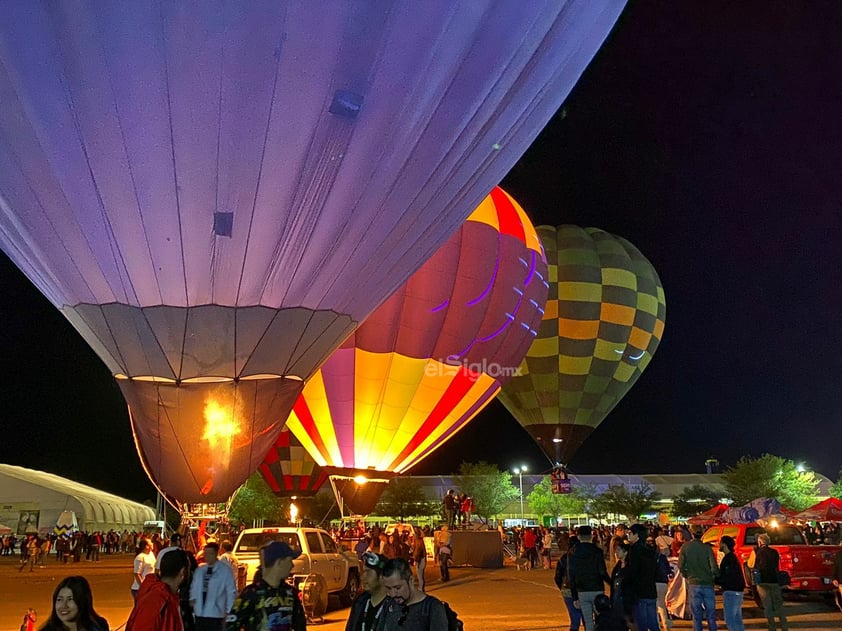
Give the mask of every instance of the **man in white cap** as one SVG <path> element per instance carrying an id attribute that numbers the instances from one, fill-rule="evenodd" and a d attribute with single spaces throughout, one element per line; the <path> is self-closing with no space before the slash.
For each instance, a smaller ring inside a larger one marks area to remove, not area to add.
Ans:
<path id="1" fill-rule="evenodd" d="M 300 551 L 292 549 L 286 542 L 273 541 L 261 547 L 261 578 L 244 589 L 236 600 L 227 620 L 226 631 L 306 631 L 306 617 L 296 589 L 285 582 L 292 570 L 293 560 L 300 555 Z"/>

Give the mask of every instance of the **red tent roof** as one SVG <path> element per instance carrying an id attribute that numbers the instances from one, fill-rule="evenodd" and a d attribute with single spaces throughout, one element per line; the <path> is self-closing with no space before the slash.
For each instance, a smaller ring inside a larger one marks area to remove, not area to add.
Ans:
<path id="1" fill-rule="evenodd" d="M 712 508 L 687 520 L 690 525 L 700 525 L 705 526 L 714 524 L 720 522 L 723 515 L 730 507 L 726 504 L 718 504 Z"/>
<path id="2" fill-rule="evenodd" d="M 805 521 L 842 521 L 842 500 L 831 497 L 797 514 L 794 518 Z"/>

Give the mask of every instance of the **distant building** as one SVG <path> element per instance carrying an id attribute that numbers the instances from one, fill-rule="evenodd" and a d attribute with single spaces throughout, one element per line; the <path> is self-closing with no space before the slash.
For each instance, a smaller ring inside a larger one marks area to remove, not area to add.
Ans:
<path id="1" fill-rule="evenodd" d="M 18 534 L 37 531 L 51 533 L 62 511 L 74 511 L 79 529 L 88 531 L 129 530 L 141 531 L 144 521 L 156 519 L 155 509 L 53 474 L 10 465 L 0 464 L 0 527 L 5 526 Z"/>

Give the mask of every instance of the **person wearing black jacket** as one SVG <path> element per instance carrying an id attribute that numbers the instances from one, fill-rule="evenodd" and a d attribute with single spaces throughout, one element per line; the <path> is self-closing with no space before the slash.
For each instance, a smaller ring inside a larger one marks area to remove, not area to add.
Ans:
<path id="1" fill-rule="evenodd" d="M 656 579 L 657 573 L 657 551 L 654 547 L 646 546 L 646 539 L 649 530 L 642 524 L 633 524 L 631 528 L 628 537 L 630 544 L 627 567 L 623 581 L 623 591 L 632 604 L 632 612 L 637 631 L 659 631 L 656 603 L 657 599 Z"/>
<path id="2" fill-rule="evenodd" d="M 590 526 L 584 525 L 578 529 L 577 534 L 580 542 L 576 547 L 570 559 L 570 587 L 575 607 L 581 609 L 585 631 L 594 631 L 594 616 L 593 601 L 599 595 L 604 593 L 604 584 L 610 583 L 610 578 L 607 573 L 603 551 L 592 543 L 593 532 Z"/>
<path id="3" fill-rule="evenodd" d="M 779 618 L 781 631 L 788 631 L 788 622 L 785 615 L 781 587 L 778 582 L 778 577 L 780 556 L 776 550 L 770 547 L 770 538 L 768 534 L 764 533 L 757 536 L 757 546 L 754 557 L 753 569 L 757 576 L 755 583 L 763 605 L 769 631 L 776 631 L 775 616 Z"/>
<path id="4" fill-rule="evenodd" d="M 734 551 L 735 547 L 735 539 L 725 534 L 720 540 L 719 549 L 724 555 L 720 563 L 720 570 L 719 575 L 716 579 L 716 583 L 722 588 L 723 596 L 724 618 L 729 631 L 744 631 L 745 629 L 742 618 L 742 610 L 745 581 L 741 564 Z"/>

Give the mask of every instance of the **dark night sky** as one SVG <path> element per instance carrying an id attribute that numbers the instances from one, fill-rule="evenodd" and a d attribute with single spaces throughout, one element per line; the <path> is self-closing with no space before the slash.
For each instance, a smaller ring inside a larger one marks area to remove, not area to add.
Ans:
<path id="1" fill-rule="evenodd" d="M 570 469 L 582 473 L 701 472 L 709 454 L 730 466 L 742 455 L 769 452 L 799 461 L 834 479 L 842 464 L 839 392 L 842 342 L 842 88 L 842 4 L 831 2 L 632 2 L 565 105 L 502 184 L 538 223 L 596 226 L 627 238 L 651 260 L 661 277 L 668 298 L 665 337 L 644 375 L 574 457 Z M 4 299 L 0 305 L 0 364 L 5 381 L 0 391 L 0 462 L 46 470 L 140 500 L 154 495 L 138 462 L 122 397 L 108 371 L 59 313 L 2 256 L 0 278 Z M 503 468 L 525 463 L 537 471 L 549 465 L 538 448 L 498 402 L 493 402 L 470 426 L 413 471 L 417 473 L 448 473 L 464 460 L 497 462 Z"/>

